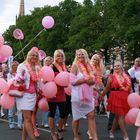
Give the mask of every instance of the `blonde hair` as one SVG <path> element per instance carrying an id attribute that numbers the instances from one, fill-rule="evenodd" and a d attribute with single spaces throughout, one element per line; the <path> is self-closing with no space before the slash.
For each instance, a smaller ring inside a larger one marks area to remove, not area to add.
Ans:
<path id="1" fill-rule="evenodd" d="M 38 62 L 37 60 L 36 64 L 39 64 L 39 56 L 37 52 L 33 50 L 30 50 L 27 54 L 27 56 L 24 62 L 25 63 L 29 62 L 30 60 L 30 55 L 33 54 L 33 53 L 38 55 Z"/>
<path id="2" fill-rule="evenodd" d="M 85 63 L 89 63 L 89 56 L 86 50 L 81 48 L 81 49 L 76 50 L 75 58 L 73 63 L 76 63 L 78 60 L 77 54 L 78 52 L 82 52 L 84 54 L 85 62 Z"/>
<path id="3" fill-rule="evenodd" d="M 97 69 L 98 68 L 103 74 L 104 66 L 101 58 L 98 54 L 94 54 L 91 59 L 90 64 L 93 65 L 93 60 L 95 57 L 98 61 Z"/>
<path id="4" fill-rule="evenodd" d="M 116 63 L 118 63 L 122 69 L 123 71 L 123 65 L 121 60 L 115 60 L 114 65 L 114 67 Z"/>
<path id="5" fill-rule="evenodd" d="M 61 49 L 57 49 L 56 51 L 55 49 L 54 56 L 54 62 L 55 64 L 56 60 L 58 54 L 62 54 L 63 56 L 63 60 L 65 63 L 65 55 L 63 50 Z"/>
<path id="6" fill-rule="evenodd" d="M 16 63 L 18 67 L 19 63 L 17 61 L 13 61 L 10 66 L 10 71 L 11 75 L 13 71 L 13 67 Z"/>
<path id="7" fill-rule="evenodd" d="M 49 56 L 48 56 L 43 60 L 43 64 L 44 66 L 46 61 L 51 61 L 52 64 L 53 60 L 53 57 Z"/>

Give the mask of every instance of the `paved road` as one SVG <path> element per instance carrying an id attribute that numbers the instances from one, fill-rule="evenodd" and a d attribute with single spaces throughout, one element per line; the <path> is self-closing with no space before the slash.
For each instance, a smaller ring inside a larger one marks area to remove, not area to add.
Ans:
<path id="1" fill-rule="evenodd" d="M 17 129 L 13 130 L 9 129 L 7 120 L 5 119 L 0 119 L 0 140 L 21 140 L 21 135 L 22 131 Z M 96 119 L 97 129 L 99 140 L 109 140 L 107 128 L 107 118 L 108 117 L 99 115 L 95 117 L 97 118 Z M 82 119 L 80 122 L 80 130 L 81 134 L 80 136 L 80 140 L 88 140 L 88 138 L 86 134 L 87 128 L 87 121 L 86 119 Z M 73 136 L 71 126 L 71 117 L 69 117 L 68 122 L 70 124 L 68 128 L 67 126 L 65 133 L 64 131 L 64 136 L 65 140 L 73 140 Z M 45 129 L 41 127 L 39 127 L 40 134 L 41 134 L 40 138 L 37 139 L 40 140 L 50 140 L 49 136 L 50 134 L 50 133 L 49 129 Z M 135 136 L 136 128 L 132 126 L 127 126 L 127 129 L 129 134 L 130 140 L 135 140 Z M 121 134 L 120 130 L 116 130 L 115 133 L 115 139 L 113 140 L 123 140 Z M 40 118 L 39 120 L 40 113 L 38 116 L 38 121 L 40 124 Z"/>

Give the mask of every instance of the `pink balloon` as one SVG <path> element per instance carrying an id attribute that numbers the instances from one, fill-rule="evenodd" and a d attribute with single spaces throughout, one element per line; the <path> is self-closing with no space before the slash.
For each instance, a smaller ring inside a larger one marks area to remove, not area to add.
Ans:
<path id="1" fill-rule="evenodd" d="M 0 56 L 6 57 L 10 57 L 12 55 L 13 51 L 11 47 L 7 45 L 2 45 L 0 48 Z"/>
<path id="2" fill-rule="evenodd" d="M 0 46 L 4 45 L 4 40 L 3 36 L 0 36 Z"/>
<path id="3" fill-rule="evenodd" d="M 125 117 L 125 122 L 130 125 L 134 125 L 138 114 L 140 110 L 140 109 L 136 108 L 133 108 L 129 110 Z"/>
<path id="4" fill-rule="evenodd" d="M 49 110 L 48 102 L 47 102 L 46 98 L 43 98 L 39 100 L 38 106 L 40 110 L 45 112 Z"/>
<path id="5" fill-rule="evenodd" d="M 39 57 L 40 62 L 42 60 L 46 57 L 46 53 L 42 50 L 40 50 L 38 51 Z"/>
<path id="6" fill-rule="evenodd" d="M 15 39 L 20 40 L 24 39 L 24 35 L 21 29 L 16 29 L 13 31 L 13 35 Z"/>
<path id="7" fill-rule="evenodd" d="M 42 24 L 44 28 L 49 29 L 53 27 L 54 25 L 54 21 L 53 17 L 49 16 L 45 16 L 42 20 Z"/>
<path id="8" fill-rule="evenodd" d="M 12 97 L 7 94 L 3 94 L 1 97 L 1 106 L 6 109 L 10 109 L 14 107 L 15 102 L 14 97 Z"/>
<path id="9" fill-rule="evenodd" d="M 67 86 L 69 87 L 64 88 L 65 93 L 70 96 L 71 96 L 71 85 Z"/>
<path id="10" fill-rule="evenodd" d="M 54 72 L 51 67 L 45 66 L 43 66 L 40 71 L 40 75 L 42 79 L 43 78 L 44 81 L 52 81 L 54 78 Z"/>
<path id="11" fill-rule="evenodd" d="M 133 93 L 129 94 L 129 95 L 127 99 L 128 105 L 129 103 L 130 108 L 135 108 L 133 107 L 138 108 L 140 107 L 140 96 L 136 93 Z"/>
<path id="12" fill-rule="evenodd" d="M 61 72 L 58 74 L 57 75 L 55 78 L 56 85 L 57 84 L 60 86 L 68 86 L 70 83 L 70 74 L 67 72 Z"/>
<path id="13" fill-rule="evenodd" d="M 9 88 L 6 81 L 2 78 L 0 78 L 0 93 L 4 93 L 3 94 L 7 93 Z"/>
<path id="14" fill-rule="evenodd" d="M 31 50 L 32 51 L 38 52 L 40 50 L 36 47 L 32 47 Z"/>
<path id="15" fill-rule="evenodd" d="M 7 57 L 0 56 L 0 63 L 4 63 L 9 59 Z"/>
<path id="16" fill-rule="evenodd" d="M 57 87 L 55 83 L 56 82 L 49 82 L 44 85 L 42 91 L 43 89 L 43 95 L 47 98 L 52 98 L 56 96 L 57 92 Z"/>

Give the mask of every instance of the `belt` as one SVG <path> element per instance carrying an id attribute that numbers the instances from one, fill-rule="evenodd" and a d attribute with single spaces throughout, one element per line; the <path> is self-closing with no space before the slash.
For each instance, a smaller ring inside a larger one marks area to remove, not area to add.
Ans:
<path id="1" fill-rule="evenodd" d="M 121 91 L 123 89 L 119 88 L 111 88 L 112 91 Z"/>

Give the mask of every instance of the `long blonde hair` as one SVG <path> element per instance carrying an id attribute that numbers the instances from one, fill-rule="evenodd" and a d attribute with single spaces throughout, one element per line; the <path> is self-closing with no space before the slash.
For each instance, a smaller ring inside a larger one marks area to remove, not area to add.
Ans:
<path id="1" fill-rule="evenodd" d="M 13 61 L 10 66 L 10 74 L 14 73 L 13 72 L 13 67 L 16 63 L 18 67 L 19 64 L 18 61 Z"/>
<path id="2" fill-rule="evenodd" d="M 33 53 L 37 54 L 39 56 L 38 54 L 39 53 L 33 50 L 30 50 L 27 54 L 27 56 L 24 62 L 24 63 L 28 63 L 30 60 L 30 55 Z M 40 65 L 39 57 L 38 57 L 38 61 L 35 63 L 38 65 Z"/>
<path id="3" fill-rule="evenodd" d="M 101 71 L 103 74 L 104 66 L 100 57 L 98 54 L 94 54 L 92 57 L 90 63 L 92 67 L 93 65 L 93 60 L 95 57 L 98 61 L 98 63 L 96 67 L 97 67 L 97 70 Z"/>
<path id="4" fill-rule="evenodd" d="M 56 51 L 55 49 L 54 56 L 54 63 L 56 63 L 56 59 L 58 54 L 62 54 L 63 55 L 63 59 L 65 63 L 65 55 L 63 50 L 61 49 L 57 49 Z"/>
<path id="5" fill-rule="evenodd" d="M 90 62 L 89 57 L 89 56 L 86 50 L 81 48 L 81 49 L 76 50 L 75 58 L 73 63 L 76 63 L 78 61 L 77 54 L 78 52 L 82 52 L 84 54 L 85 62 L 85 63 L 89 63 Z"/>

